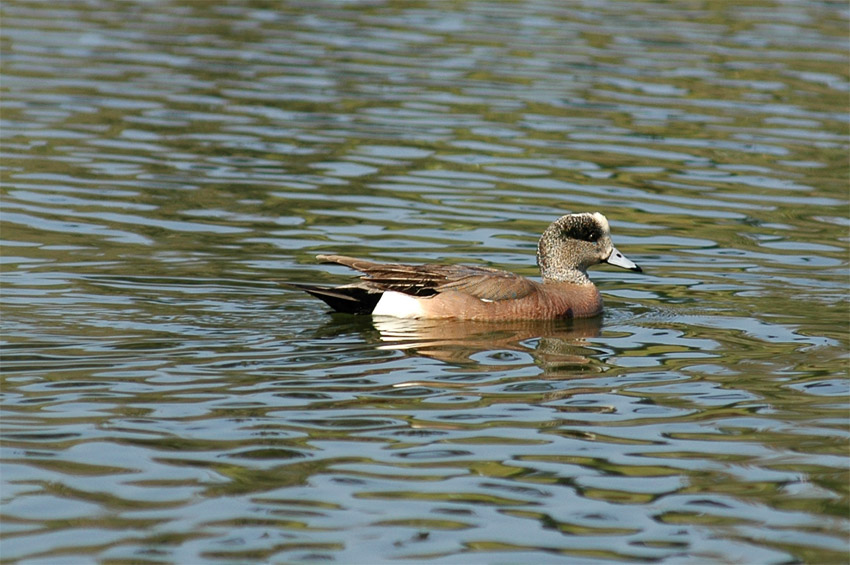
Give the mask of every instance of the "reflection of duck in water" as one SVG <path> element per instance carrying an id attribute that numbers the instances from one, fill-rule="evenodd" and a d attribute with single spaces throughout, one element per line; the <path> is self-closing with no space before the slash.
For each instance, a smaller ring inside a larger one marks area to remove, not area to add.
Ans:
<path id="1" fill-rule="evenodd" d="M 297 284 L 293 285 L 324 301 L 336 311 L 350 313 L 403 318 L 438 319 L 451 318 L 482 321 L 592 317 L 602 313 L 602 297 L 587 275 L 588 267 L 604 262 L 641 273 L 640 268 L 621 254 L 612 244 L 608 220 L 600 212 L 563 215 L 546 229 L 539 240 L 537 258 L 542 277 L 542 283 L 505 271 L 480 266 L 383 264 L 337 255 L 318 255 L 319 260 L 344 265 L 364 273 L 359 282 L 337 287 Z"/>
<path id="2" fill-rule="evenodd" d="M 478 354 L 485 353 L 492 357 L 483 366 L 510 364 L 516 363 L 516 354 L 529 354 L 543 367 L 586 365 L 594 351 L 588 349 L 585 339 L 598 336 L 602 325 L 601 317 L 570 320 L 521 320 L 507 321 L 497 324 L 464 320 L 410 320 L 387 317 L 378 317 L 373 320 L 374 328 L 378 330 L 382 343 L 379 349 L 412 350 L 421 355 L 451 363 L 468 363 Z"/>

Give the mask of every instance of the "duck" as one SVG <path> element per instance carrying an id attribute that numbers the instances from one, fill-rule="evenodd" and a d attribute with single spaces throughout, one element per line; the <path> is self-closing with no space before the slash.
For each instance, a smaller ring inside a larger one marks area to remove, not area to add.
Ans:
<path id="1" fill-rule="evenodd" d="M 589 267 L 603 263 L 640 273 L 642 269 L 622 254 L 612 243 L 609 223 L 604 214 L 584 212 L 564 215 L 553 222 L 544 230 L 538 242 L 537 257 L 541 278 L 539 282 L 505 270 L 473 265 L 380 263 L 342 255 L 323 254 L 316 257 L 320 262 L 345 266 L 362 274 L 357 282 L 338 286 L 291 283 L 289 284 L 325 302 L 333 311 L 350 314 L 417 319 L 450 319 L 484 321 L 535 320 L 567 318 L 588 318 L 600 315 L 603 310 L 602 295 L 586 273 Z"/>

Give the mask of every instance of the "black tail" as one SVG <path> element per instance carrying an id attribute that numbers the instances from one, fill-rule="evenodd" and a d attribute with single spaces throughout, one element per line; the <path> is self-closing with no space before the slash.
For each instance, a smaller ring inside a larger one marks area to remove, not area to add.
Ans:
<path id="1" fill-rule="evenodd" d="M 354 286 L 332 287 L 293 283 L 288 285 L 298 288 L 323 301 L 333 309 L 338 312 L 353 314 L 371 314 L 381 297 L 383 292 L 371 292 L 363 288 Z"/>

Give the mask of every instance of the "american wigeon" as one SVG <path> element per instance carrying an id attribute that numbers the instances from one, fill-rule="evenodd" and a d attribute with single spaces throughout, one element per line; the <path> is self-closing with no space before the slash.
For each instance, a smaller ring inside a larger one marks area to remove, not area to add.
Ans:
<path id="1" fill-rule="evenodd" d="M 544 231 L 538 243 L 537 261 L 542 274 L 542 283 L 509 272 L 480 266 L 383 264 L 339 255 L 318 255 L 317 259 L 323 262 L 344 265 L 362 273 L 359 282 L 335 287 L 300 284 L 293 285 L 324 301 L 337 312 L 429 319 L 450 318 L 487 321 L 529 319 L 580 318 L 596 316 L 602 312 L 603 304 L 600 293 L 586 273 L 590 266 L 604 262 L 641 273 L 641 268 L 621 254 L 612 244 L 608 220 L 601 213 L 581 213 L 562 216 Z"/>

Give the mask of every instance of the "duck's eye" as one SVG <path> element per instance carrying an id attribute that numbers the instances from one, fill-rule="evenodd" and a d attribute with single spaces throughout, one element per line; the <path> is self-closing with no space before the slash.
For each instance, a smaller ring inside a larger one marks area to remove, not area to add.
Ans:
<path id="1" fill-rule="evenodd" d="M 592 243 L 596 243 L 600 238 L 602 234 L 598 229 L 585 229 L 580 235 L 579 239 L 588 242 Z"/>
<path id="2" fill-rule="evenodd" d="M 578 222 L 568 227 L 568 229 L 564 230 L 563 234 L 566 239 L 574 239 L 591 243 L 595 243 L 603 236 L 603 232 L 596 223 L 588 221 L 581 222 Z"/>

